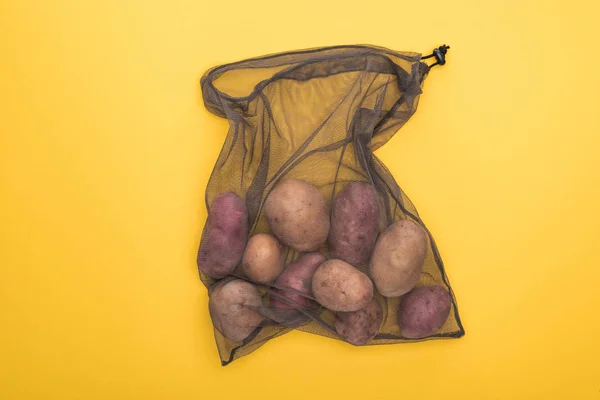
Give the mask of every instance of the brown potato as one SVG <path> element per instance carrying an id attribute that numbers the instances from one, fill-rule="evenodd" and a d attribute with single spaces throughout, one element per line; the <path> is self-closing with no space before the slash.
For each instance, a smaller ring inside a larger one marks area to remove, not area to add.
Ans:
<path id="1" fill-rule="evenodd" d="M 357 346 L 366 344 L 376 336 L 382 323 L 383 317 L 383 313 L 381 305 L 377 300 L 373 299 L 368 303 L 366 307 L 354 312 L 338 313 L 336 315 L 335 327 L 336 331 L 341 338 L 350 343 Z"/>
<path id="2" fill-rule="evenodd" d="M 276 238 L 269 234 L 256 234 L 250 238 L 246 247 L 242 260 L 242 267 L 247 277 L 255 282 L 265 284 L 272 283 L 280 275 L 283 270 L 284 255 L 282 247 Z"/>
<path id="3" fill-rule="evenodd" d="M 422 271 L 428 248 L 428 240 L 425 231 L 415 223 L 409 220 L 400 220 L 389 227 L 379 238 L 375 246 L 371 259 L 369 272 L 377 289 L 383 296 L 390 297 L 400 296 L 408 292 L 415 286 L 419 279 Z"/>
<path id="4" fill-rule="evenodd" d="M 302 255 L 288 266 L 275 282 L 276 288 L 271 289 L 271 306 L 275 308 L 295 310 L 299 308 L 308 309 L 314 304 L 312 298 L 312 279 L 314 274 L 317 269 L 327 258 L 320 253 L 316 252 Z M 292 290 L 285 290 L 287 288 Z"/>
<path id="5" fill-rule="evenodd" d="M 335 311 L 347 312 L 356 311 L 366 306 L 373 297 L 373 285 L 368 276 L 363 273 L 351 265 L 342 260 L 330 259 L 322 264 L 316 271 L 313 277 L 312 283 L 312 287 L 315 298 L 320 304 L 329 309 Z"/>
<path id="6" fill-rule="evenodd" d="M 199 271 L 217 279 L 223 278 L 232 272 L 240 261 L 248 238 L 248 214 L 245 202 L 236 194 L 228 192 L 219 195 L 214 199 L 209 208 L 208 217 L 197 256 L 197 263 Z"/>
<path id="7" fill-rule="evenodd" d="M 287 179 L 278 184 L 270 193 L 265 203 L 265 213 L 268 223 L 275 234 L 283 243 L 300 252 L 317 250 L 327 239 L 330 224 L 328 207 L 326 201 L 317 188 L 305 181 L 293 179 Z"/>
<path id="8" fill-rule="evenodd" d="M 232 279 L 219 282 L 210 293 L 209 308 L 214 327 L 224 336 L 236 342 L 242 341 L 252 333 L 263 321 L 263 317 L 255 310 L 262 306 L 262 300 L 257 288 L 252 284 L 246 281 L 239 279 Z"/>
<path id="9" fill-rule="evenodd" d="M 354 265 L 362 265 L 368 263 L 376 241 L 379 228 L 379 206 L 376 192 L 372 185 L 366 182 L 354 182 L 349 184 L 337 194 L 332 208 L 331 225 L 328 240 L 331 258 L 340 259 Z"/>
<path id="10" fill-rule="evenodd" d="M 407 338 L 415 339 L 424 338 L 433 335 L 443 326 L 449 315 L 451 304 L 451 298 L 447 290 L 440 286 L 428 286 L 415 289 L 402 297 L 398 313 L 398 322 L 402 335 Z"/>

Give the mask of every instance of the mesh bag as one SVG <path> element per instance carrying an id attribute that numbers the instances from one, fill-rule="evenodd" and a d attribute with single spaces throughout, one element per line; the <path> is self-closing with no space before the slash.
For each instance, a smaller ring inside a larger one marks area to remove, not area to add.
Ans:
<path id="1" fill-rule="evenodd" d="M 395 221 L 405 219 L 412 220 L 423 228 L 428 236 L 428 248 L 423 269 L 417 286 L 439 285 L 447 289 L 451 298 L 450 314 L 442 328 L 426 338 L 460 337 L 464 334 L 455 299 L 436 245 L 414 206 L 373 151 L 385 144 L 416 110 L 423 82 L 430 70 L 421 53 L 399 52 L 373 46 L 338 46 L 272 55 L 220 66 L 207 71 L 200 81 L 206 109 L 230 122 L 229 131 L 206 189 L 206 203 L 210 213 L 210 206 L 215 197 L 224 192 L 233 192 L 243 199 L 247 208 L 249 236 L 270 231 L 264 212 L 265 201 L 271 190 L 283 179 L 293 178 L 308 181 L 316 187 L 330 204 L 341 189 L 350 182 L 366 181 L 376 189 L 380 209 L 380 233 Z M 272 285 L 257 285 L 266 306 L 246 305 L 266 316 L 261 324 L 240 342 L 228 339 L 215 328 L 215 338 L 223 366 L 252 352 L 269 340 L 295 329 L 332 338 L 340 339 L 334 327 L 335 313 L 322 307 L 316 310 L 302 310 L 302 318 L 294 321 L 283 320 L 267 312 Z M 396 320 L 401 297 L 386 298 L 376 292 L 375 297 L 382 305 L 383 323 L 369 345 L 387 344 L 423 340 L 404 338 Z M 248 279 L 239 264 L 226 279 Z M 285 265 L 300 257 L 300 253 L 286 247 Z M 201 272 L 201 279 L 210 291 L 218 281 Z M 444 63 L 445 47 L 440 47 L 435 54 L 439 65 Z M 324 254 L 329 253 L 326 242 L 319 250 Z M 207 235 L 207 223 L 203 232 L 202 243 Z M 367 266 L 355 266 L 365 272 Z"/>

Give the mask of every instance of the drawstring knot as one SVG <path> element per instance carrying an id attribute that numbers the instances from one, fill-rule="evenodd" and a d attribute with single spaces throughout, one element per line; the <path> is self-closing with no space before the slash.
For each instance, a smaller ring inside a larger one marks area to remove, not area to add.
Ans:
<path id="1" fill-rule="evenodd" d="M 431 68 L 437 65 L 444 65 L 446 62 L 445 56 L 447 52 L 450 47 L 450 46 L 445 45 L 445 44 L 435 49 L 434 49 L 432 54 L 422 57 L 422 59 L 427 59 L 435 56 L 436 62 L 428 66 Z"/>

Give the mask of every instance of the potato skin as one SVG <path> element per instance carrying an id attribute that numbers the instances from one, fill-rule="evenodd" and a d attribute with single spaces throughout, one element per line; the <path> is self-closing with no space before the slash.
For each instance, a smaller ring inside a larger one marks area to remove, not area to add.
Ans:
<path id="1" fill-rule="evenodd" d="M 321 305 L 333 311 L 346 312 L 356 311 L 366 306 L 371 300 L 373 296 L 373 285 L 368 276 L 344 261 L 335 259 L 330 259 L 319 266 L 313 277 L 312 283 L 312 287 L 315 298 Z"/>
<path id="2" fill-rule="evenodd" d="M 332 206 L 331 225 L 328 240 L 331 258 L 340 259 L 354 265 L 362 265 L 368 263 L 376 241 L 379 228 L 380 211 L 376 192 L 372 185 L 366 182 L 354 182 L 349 184 L 338 193 Z"/>
<path id="3" fill-rule="evenodd" d="M 378 239 L 371 258 L 369 272 L 377 289 L 383 296 L 390 297 L 400 296 L 408 292 L 415 286 L 419 279 L 422 271 L 428 248 L 428 240 L 425 231 L 415 223 L 409 220 L 400 220 L 391 225 Z"/>
<path id="4" fill-rule="evenodd" d="M 209 311 L 215 328 L 224 336 L 236 342 L 242 341 L 252 333 L 262 322 L 263 318 L 253 307 L 261 308 L 262 304 L 262 300 L 257 288 L 252 283 L 239 279 L 232 279 L 219 282 L 211 292 L 209 302 Z"/>
<path id="5" fill-rule="evenodd" d="M 284 309 L 295 310 L 300 307 L 308 310 L 314 303 L 312 299 L 312 279 L 315 272 L 320 265 L 326 261 L 326 257 L 319 252 L 304 254 L 290 264 L 279 277 L 274 284 L 279 288 L 289 288 L 301 293 L 274 288 L 270 291 L 272 292 L 270 299 L 272 308 Z M 285 302 L 287 298 L 291 302 Z"/>
<path id="6" fill-rule="evenodd" d="M 278 184 L 270 193 L 265 203 L 265 212 L 266 218 L 275 235 L 284 243 L 296 250 L 301 252 L 317 250 L 327 239 L 330 225 L 329 212 L 326 200 L 321 194 L 316 187 L 304 181 L 295 179 L 287 179 Z"/>
<path id="7" fill-rule="evenodd" d="M 227 192 L 217 195 L 210 206 L 207 220 L 197 257 L 197 263 L 199 271 L 217 279 L 223 278 L 232 272 L 240 261 L 248 238 L 248 214 L 245 202 L 237 195 L 231 192 Z"/>
<path id="8" fill-rule="evenodd" d="M 372 299 L 365 308 L 352 312 L 342 313 L 336 313 L 335 329 L 339 336 L 347 342 L 357 346 L 364 345 L 373 339 L 377 334 L 382 323 L 383 317 L 383 312 L 380 304 L 377 300 Z"/>
<path id="9" fill-rule="evenodd" d="M 415 339 L 424 338 L 433 335 L 443 326 L 449 315 L 451 304 L 451 298 L 447 290 L 440 286 L 427 286 L 414 289 L 402 298 L 398 312 L 398 322 L 402 335 L 407 338 Z"/>
<path id="10" fill-rule="evenodd" d="M 280 275 L 283 270 L 284 255 L 282 247 L 276 238 L 269 234 L 260 233 L 250 237 L 242 258 L 242 268 L 248 278 L 255 282 L 265 284 L 272 283 Z"/>

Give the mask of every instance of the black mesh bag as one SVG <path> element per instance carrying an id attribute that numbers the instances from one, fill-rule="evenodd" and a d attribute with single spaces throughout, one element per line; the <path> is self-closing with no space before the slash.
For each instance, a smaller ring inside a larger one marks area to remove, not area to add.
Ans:
<path id="1" fill-rule="evenodd" d="M 258 284 L 244 273 L 239 255 L 249 236 L 272 232 L 265 214 L 265 202 L 271 191 L 285 179 L 303 180 L 315 186 L 331 208 L 339 192 L 352 182 L 365 182 L 376 191 L 379 236 L 396 221 L 412 221 L 422 228 L 427 242 L 422 270 L 413 292 L 420 288 L 441 287 L 448 297 L 448 314 L 442 325 L 426 336 L 416 337 L 398 325 L 403 305 L 420 304 L 425 313 L 432 304 L 430 300 L 406 299 L 410 294 L 384 297 L 374 287 L 373 298 L 378 304 L 381 322 L 366 345 L 407 342 L 436 338 L 458 338 L 464 334 L 455 299 L 433 238 L 418 215 L 417 210 L 386 168 L 373 152 L 388 141 L 416 110 L 423 83 L 433 65 L 445 63 L 446 45 L 436 49 L 432 55 L 425 57 L 417 53 L 392 51 L 384 48 L 368 46 L 338 46 L 271 55 L 220 66 L 207 71 L 200 81 L 206 109 L 229 121 L 229 132 L 206 189 L 206 200 L 209 216 L 203 232 L 198 258 L 201 279 L 209 290 L 216 341 L 223 366 L 252 352 L 269 340 L 294 329 L 342 340 L 346 339 L 337 328 L 337 319 L 348 315 L 318 305 L 312 292 L 302 292 L 276 283 Z M 212 302 L 229 301 L 227 296 L 238 295 L 235 291 L 220 290 L 231 282 L 240 280 L 256 288 L 260 301 L 242 299 L 216 311 Z M 213 201 L 222 194 L 231 192 L 240 197 L 245 212 L 236 214 L 226 208 L 212 210 Z M 214 319 L 219 311 L 225 319 L 250 311 L 252 317 L 232 322 L 243 327 L 244 335 L 224 334 L 226 321 Z M 203 265 L 233 256 L 235 265 L 231 272 L 208 275 Z M 289 299 L 286 312 L 272 307 L 275 297 L 286 299 L 285 292 L 311 299 L 311 308 Z M 219 214 L 245 221 L 234 234 L 239 239 L 224 240 L 232 227 L 218 220 Z M 286 246 L 283 251 L 285 269 L 303 254 Z M 369 262 L 353 266 L 369 276 Z M 318 250 L 326 257 L 331 257 L 326 240 Z M 436 57 L 434 64 L 428 65 L 423 58 Z M 417 313 L 412 318 L 418 321 L 428 316 Z M 411 318 L 406 311 L 403 318 Z"/>

